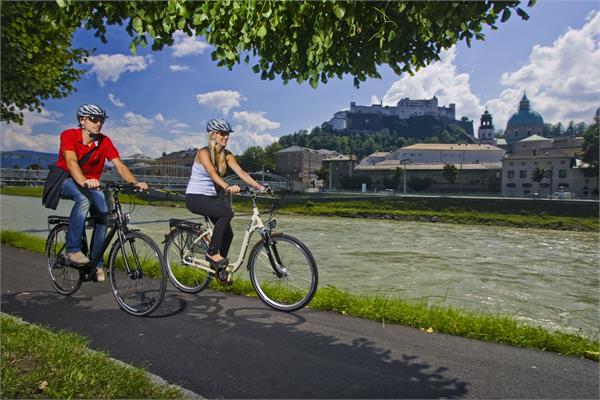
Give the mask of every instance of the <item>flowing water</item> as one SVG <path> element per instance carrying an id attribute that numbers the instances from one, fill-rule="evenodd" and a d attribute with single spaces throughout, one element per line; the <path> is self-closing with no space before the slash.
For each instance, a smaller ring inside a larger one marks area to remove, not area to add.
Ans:
<path id="1" fill-rule="evenodd" d="M 318 264 L 321 287 L 329 285 L 357 294 L 375 294 L 391 296 L 495 314 L 507 314 L 536 325 L 597 338 L 600 334 L 599 319 L 600 254 L 598 233 L 524 229 L 468 225 L 296 216 L 278 216 L 278 229 L 301 239 L 311 250 Z M 1 228 L 29 232 L 45 237 L 47 233 L 46 215 L 68 215 L 72 202 L 62 200 L 57 211 L 44 209 L 39 198 L 0 195 L 1 209 Z M 132 224 L 161 243 L 168 230 L 168 219 L 194 217 L 184 208 L 137 206 L 132 217 Z M 236 258 L 243 232 L 249 216 L 240 214 L 234 218 L 233 227 L 236 234 L 229 258 Z"/>

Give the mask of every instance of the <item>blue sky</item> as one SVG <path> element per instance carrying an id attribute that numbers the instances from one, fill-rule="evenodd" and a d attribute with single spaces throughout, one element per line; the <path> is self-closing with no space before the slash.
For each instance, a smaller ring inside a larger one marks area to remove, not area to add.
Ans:
<path id="1" fill-rule="evenodd" d="M 387 67 L 381 67 L 382 79 L 363 82 L 359 89 L 354 88 L 351 77 L 332 81 L 313 90 L 307 83 L 299 85 L 294 81 L 285 86 L 280 80 L 264 81 L 251 71 L 251 65 L 239 64 L 231 70 L 217 67 L 210 57 L 211 47 L 200 37 L 177 36 L 174 46 L 156 52 L 141 48 L 135 56 L 128 51 L 130 37 L 119 27 L 109 29 L 108 42 L 105 46 L 88 31 L 77 31 L 73 43 L 75 47 L 97 48 L 85 67 L 88 71 L 77 84 L 78 91 L 67 98 L 47 101 L 41 114 L 26 112 L 24 126 L 2 124 L 2 150 L 22 149 L 57 152 L 60 131 L 75 126 L 75 112 L 79 104 L 91 102 L 105 106 L 110 116 L 103 131 L 113 139 L 123 158 L 136 153 L 157 157 L 162 153 L 206 145 L 205 123 L 211 117 L 223 117 L 229 120 L 236 131 L 230 141 L 230 148 L 238 154 L 251 145 L 268 145 L 283 135 L 314 127 L 331 118 L 335 112 L 348 108 L 351 101 L 364 105 L 380 102 L 392 106 L 401 98 L 430 98 L 436 94 L 441 105 L 456 104 L 458 118 L 464 115 L 474 120 L 477 129 L 481 113 L 487 108 L 493 115 L 495 128 L 505 128 L 507 120 L 515 110 L 524 91 L 546 122 L 590 121 L 600 104 L 600 7 L 597 1 L 580 0 L 564 1 L 540 0 L 529 12 L 531 20 L 523 21 L 515 15 L 495 31 L 486 31 L 486 41 L 475 41 L 469 49 L 463 42 L 443 53 L 442 59 L 411 76 L 397 76 Z"/>

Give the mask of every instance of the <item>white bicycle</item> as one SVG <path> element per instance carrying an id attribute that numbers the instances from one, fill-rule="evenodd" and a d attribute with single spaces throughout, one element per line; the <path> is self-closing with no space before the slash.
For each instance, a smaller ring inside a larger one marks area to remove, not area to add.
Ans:
<path id="1" fill-rule="evenodd" d="M 248 195 L 252 202 L 252 214 L 246 227 L 238 259 L 224 268 L 217 270 L 213 269 L 205 259 L 213 228 L 207 217 L 205 225 L 187 220 L 171 219 L 169 223 L 171 230 L 166 236 L 164 254 L 171 282 L 179 289 L 187 293 L 196 293 L 206 288 L 214 276 L 218 282 L 227 285 L 232 283 L 233 276 L 243 264 L 252 234 L 258 230 L 261 237 L 250 252 L 247 266 L 252 285 L 258 296 L 268 306 L 281 311 L 295 311 L 307 305 L 316 293 L 318 282 L 318 272 L 316 263 L 309 249 L 299 240 L 287 234 L 274 231 L 277 224 L 273 217 L 276 197 L 271 194 L 272 202 L 267 222 L 263 223 L 256 201 L 256 193 L 247 191 Z"/>

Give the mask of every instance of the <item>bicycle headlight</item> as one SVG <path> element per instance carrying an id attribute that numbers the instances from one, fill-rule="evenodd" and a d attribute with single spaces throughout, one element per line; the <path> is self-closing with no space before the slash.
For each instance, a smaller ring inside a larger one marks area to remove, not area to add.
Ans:
<path id="1" fill-rule="evenodd" d="M 272 231 L 276 229 L 277 223 L 275 219 L 272 219 L 268 221 L 268 227 L 270 231 Z"/>

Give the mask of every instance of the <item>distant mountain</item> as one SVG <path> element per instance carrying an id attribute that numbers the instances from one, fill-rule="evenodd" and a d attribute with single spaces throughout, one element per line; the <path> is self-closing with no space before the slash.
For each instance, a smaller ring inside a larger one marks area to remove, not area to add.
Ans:
<path id="1" fill-rule="evenodd" d="M 33 165 L 41 167 L 43 169 L 47 169 L 49 165 L 50 165 L 57 161 L 58 157 L 58 153 L 49 153 L 26 150 L 15 150 L 13 151 L 0 151 L 0 164 L 1 168 L 15 168 L 26 169 Z"/>
<path id="2" fill-rule="evenodd" d="M 404 120 L 381 115 L 374 121 L 371 114 L 364 116 L 364 120 L 353 115 L 352 128 L 341 130 L 333 130 L 329 123 L 325 123 L 320 127 L 314 128 L 310 133 L 302 131 L 289 135 L 282 136 L 278 143 L 285 147 L 296 145 L 309 148 L 334 150 L 343 154 L 355 154 L 359 159 L 376 151 L 392 151 L 398 148 L 417 143 L 475 143 L 472 121 L 468 120 L 457 120 L 427 116 L 416 116 Z"/>

